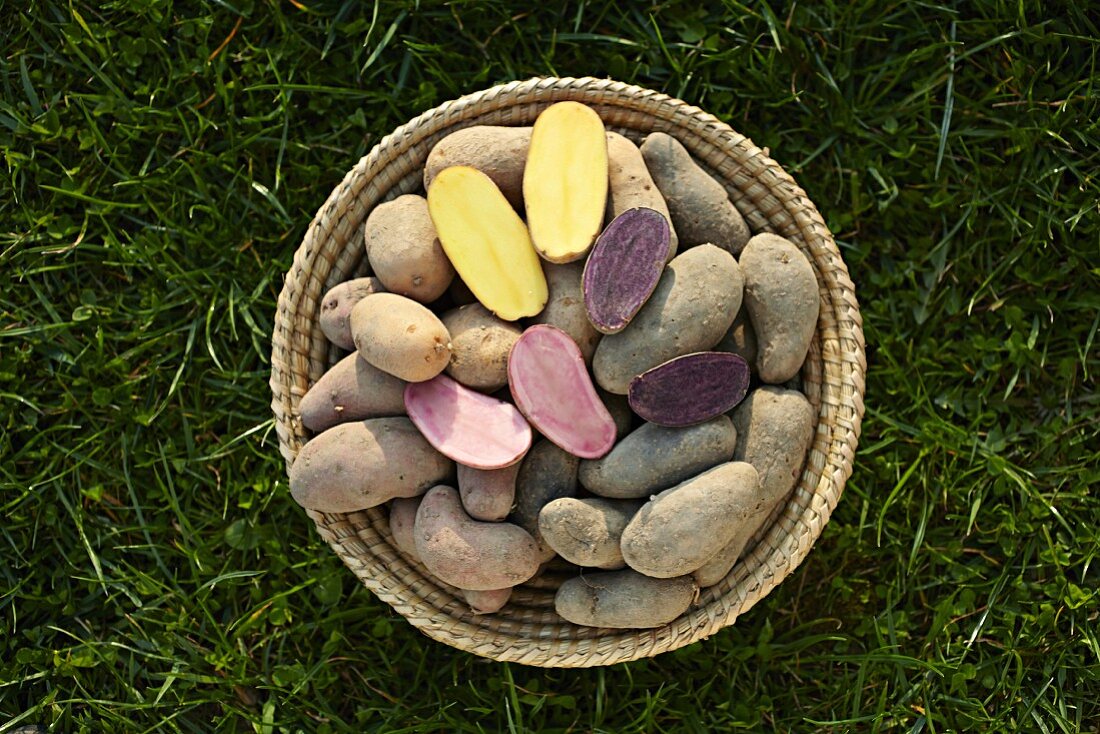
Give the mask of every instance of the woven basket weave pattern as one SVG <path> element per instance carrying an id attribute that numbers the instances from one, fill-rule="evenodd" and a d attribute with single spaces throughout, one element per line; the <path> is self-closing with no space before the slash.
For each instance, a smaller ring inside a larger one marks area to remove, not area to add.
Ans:
<path id="1" fill-rule="evenodd" d="M 726 579 L 702 591 L 694 608 L 666 626 L 650 630 L 607 630 L 571 625 L 553 613 L 553 592 L 569 570 L 563 565 L 517 589 L 507 607 L 496 615 L 473 615 L 456 590 L 438 582 L 392 547 L 385 511 L 380 508 L 348 514 L 308 513 L 321 535 L 366 586 L 428 636 L 454 647 L 498 660 L 550 667 L 582 667 L 611 664 L 654 655 L 698 641 L 729 625 L 786 577 L 804 558 L 831 515 L 851 471 L 863 413 L 865 362 L 862 324 L 852 282 L 836 246 L 814 205 L 786 172 L 763 151 L 710 114 L 654 91 L 609 80 L 543 78 L 506 84 L 448 102 L 398 128 L 352 168 L 315 216 L 295 257 L 279 299 L 273 338 L 271 385 L 279 446 L 288 468 L 308 436 L 298 417 L 298 402 L 312 384 L 342 355 L 326 341 L 317 323 L 322 295 L 332 286 L 366 271 L 361 229 L 370 210 L 379 203 L 421 189 L 423 165 L 432 146 L 445 135 L 471 125 L 530 125 L 541 110 L 556 101 L 575 100 L 593 107 L 609 127 L 637 140 L 651 131 L 665 131 L 680 140 L 709 173 L 721 181 L 753 232 L 773 232 L 789 238 L 807 254 L 815 270 L 822 300 L 817 332 L 802 374 L 803 388 L 819 416 L 816 434 L 799 482 L 787 501 Z"/>

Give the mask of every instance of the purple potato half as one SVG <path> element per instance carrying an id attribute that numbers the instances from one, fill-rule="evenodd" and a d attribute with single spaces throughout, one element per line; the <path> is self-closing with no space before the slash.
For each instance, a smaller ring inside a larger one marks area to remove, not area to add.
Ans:
<path id="1" fill-rule="evenodd" d="M 741 356 L 722 352 L 699 352 L 675 358 L 657 366 L 635 377 L 630 383 L 628 397 L 631 409 L 643 419 L 661 426 L 680 427 L 692 425 L 706 421 L 730 410 L 744 399 L 748 389 L 750 374 L 749 365 Z"/>

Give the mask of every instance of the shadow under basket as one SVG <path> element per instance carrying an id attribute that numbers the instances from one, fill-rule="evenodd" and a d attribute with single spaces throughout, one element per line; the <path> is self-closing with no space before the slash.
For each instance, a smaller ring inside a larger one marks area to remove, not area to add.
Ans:
<path id="1" fill-rule="evenodd" d="M 348 514 L 308 513 L 323 538 L 366 587 L 431 638 L 476 655 L 544 667 L 582 667 L 606 665 L 657 655 L 705 638 L 731 624 L 789 575 L 804 559 L 832 514 L 851 471 L 864 409 L 865 349 L 860 312 L 847 268 L 817 209 L 798 185 L 767 153 L 708 113 L 655 91 L 617 82 L 590 78 L 539 78 L 502 85 L 440 105 L 395 130 L 352 168 L 315 216 L 295 257 L 278 301 L 272 348 L 272 403 L 281 452 L 288 469 L 309 435 L 299 419 L 298 403 L 307 390 L 344 353 L 328 343 L 318 326 L 321 298 L 330 287 L 367 272 L 362 225 L 375 204 L 422 190 L 422 168 L 434 144 L 453 131 L 475 125 L 531 125 L 541 111 L 554 102 L 574 100 L 594 108 L 608 127 L 638 142 L 649 132 L 663 131 L 679 139 L 708 172 L 723 183 L 753 233 L 774 232 L 791 240 L 809 257 L 819 284 L 821 307 L 815 337 L 801 374 L 802 388 L 817 413 L 816 432 L 796 487 L 722 582 L 702 590 L 693 608 L 664 627 L 642 630 L 599 629 L 569 624 L 553 612 L 553 591 L 572 569 L 563 565 L 517 588 L 509 604 L 497 614 L 473 615 L 458 591 L 436 580 L 392 546 L 385 506 Z"/>

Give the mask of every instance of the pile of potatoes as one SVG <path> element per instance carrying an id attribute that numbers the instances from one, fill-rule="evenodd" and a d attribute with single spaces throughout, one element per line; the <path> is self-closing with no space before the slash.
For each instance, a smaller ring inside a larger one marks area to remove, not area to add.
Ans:
<path id="1" fill-rule="evenodd" d="M 556 592 L 555 611 L 571 623 L 608 628 L 646 628 L 664 625 L 689 610 L 701 588 L 720 583 L 798 479 L 815 431 L 816 413 L 797 387 L 817 321 L 820 298 L 812 265 L 796 245 L 771 233 L 752 234 L 721 184 L 704 171 L 675 137 L 655 131 L 639 145 L 607 129 L 592 108 L 565 101 L 546 108 L 531 127 L 469 127 L 437 142 L 423 170 L 427 196 L 402 195 L 372 209 L 363 234 L 372 276 L 341 283 L 323 296 L 319 325 L 331 343 L 350 351 L 300 398 L 300 420 L 312 434 L 289 471 L 292 496 L 302 507 L 325 513 L 352 512 L 386 504 L 394 546 L 428 573 L 461 592 L 474 613 L 493 613 L 507 604 L 513 588 L 535 577 L 556 556 L 580 568 Z"/>

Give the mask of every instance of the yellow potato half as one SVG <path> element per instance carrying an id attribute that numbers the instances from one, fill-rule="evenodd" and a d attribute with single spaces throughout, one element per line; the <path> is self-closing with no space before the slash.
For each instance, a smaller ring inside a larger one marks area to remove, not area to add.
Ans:
<path id="1" fill-rule="evenodd" d="M 605 129 L 597 113 L 585 105 L 574 102 L 562 102 L 550 106 L 539 115 L 533 129 L 523 180 L 523 190 L 528 225 L 535 248 L 542 257 L 554 263 L 570 262 L 585 256 L 602 228 L 608 189 L 608 155 Z"/>
<path id="2" fill-rule="evenodd" d="M 429 212 L 444 250 L 459 275 L 479 302 L 502 319 L 509 321 L 538 314 L 547 302 L 548 288 L 539 258 L 534 249 L 526 226 L 501 192 L 487 175 L 469 166 L 456 166 L 442 170 L 435 178 L 427 191 Z"/>

